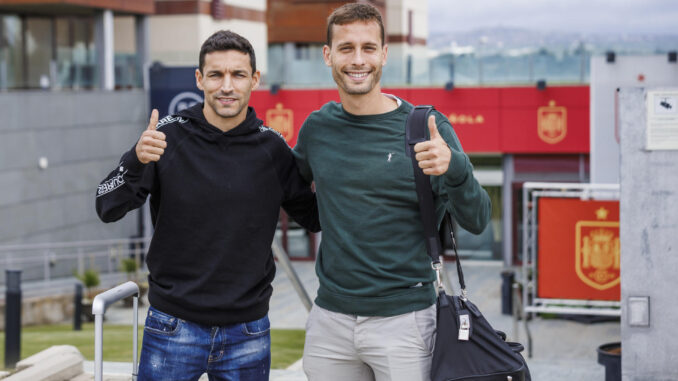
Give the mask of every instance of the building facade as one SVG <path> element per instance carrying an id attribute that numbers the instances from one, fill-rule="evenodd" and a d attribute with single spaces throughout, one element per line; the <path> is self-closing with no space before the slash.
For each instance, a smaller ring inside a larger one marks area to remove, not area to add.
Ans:
<path id="1" fill-rule="evenodd" d="M 1 0 L 0 6 L 0 111 L 5 118 L 0 127 L 0 225 L 0 244 L 96 240 L 107 238 L 139 235 L 136 212 L 127 221 L 107 226 L 99 223 L 94 210 L 95 185 L 114 167 L 122 152 L 132 146 L 147 119 L 147 98 L 142 86 L 142 68 L 147 57 L 148 17 L 155 9 L 153 0 L 125 1 L 93 0 L 35 1 Z"/>
<path id="2" fill-rule="evenodd" d="M 0 125 L 0 227 L 0 245 L 124 238 L 146 234 L 140 213 L 135 211 L 114 224 L 103 224 L 97 218 L 94 208 L 95 186 L 114 168 L 122 153 L 131 148 L 148 121 L 149 105 L 146 73 L 151 62 L 157 61 L 164 65 L 182 65 L 197 66 L 200 44 L 218 29 L 231 29 L 248 37 L 255 48 L 259 67 L 265 74 L 267 66 L 265 0 L 166 1 L 143 0 L 125 1 L 103 0 L 0 0 L 0 113 L 6 118 Z"/>
<path id="3" fill-rule="evenodd" d="M 301 1 L 295 0 L 268 0 L 267 18 L 268 28 L 268 52 L 270 59 L 268 76 L 264 78 L 267 84 L 296 87 L 325 87 L 334 85 L 329 69 L 322 63 L 322 48 L 326 41 L 326 24 L 327 18 L 335 8 L 347 3 L 361 1 L 340 1 L 318 0 Z M 382 82 L 386 85 L 397 86 L 428 81 L 428 62 L 426 46 L 428 32 L 427 15 L 427 1 L 407 0 L 368 0 L 366 2 L 378 8 L 383 16 L 388 54 L 387 64 L 383 71 Z"/>
<path id="4" fill-rule="evenodd" d="M 297 129 L 313 105 L 338 98 L 330 71 L 322 62 L 322 47 L 326 42 L 326 20 L 331 11 L 347 1 L 319 0 L 157 0 L 119 1 L 103 0 L 0 0 L 0 107 L 10 121 L 0 126 L 0 223 L 15 225 L 0 232 L 0 244 L 126 237 L 145 233 L 136 213 L 113 225 L 97 224 L 91 202 L 92 188 L 145 128 L 150 105 L 146 72 L 153 61 L 165 66 L 196 67 L 201 42 L 218 29 L 231 29 L 249 38 L 256 50 L 258 65 L 263 74 L 263 86 L 251 98 L 260 115 L 272 126 L 276 123 L 266 115 L 277 115 L 288 124 L 287 129 Z M 512 260 L 519 248 L 520 184 L 525 181 L 561 181 L 584 182 L 589 180 L 589 136 L 572 136 L 573 131 L 589 130 L 588 118 L 571 119 L 574 107 L 580 115 L 585 100 L 588 56 L 578 47 L 569 59 L 556 62 L 552 72 L 571 74 L 564 87 L 549 75 L 540 53 L 506 67 L 504 59 L 472 54 L 429 55 L 428 2 L 412 0 L 360 0 L 375 5 L 383 13 L 389 54 L 382 81 L 387 92 L 394 92 L 411 101 L 435 104 L 448 115 L 470 156 L 482 185 L 491 193 L 495 207 L 491 229 L 480 237 L 466 237 L 468 254 L 480 258 Z M 577 139 L 586 146 L 551 150 L 563 142 L 543 143 L 550 149 L 532 149 L 529 144 L 516 149 L 511 139 L 537 138 L 538 110 L 556 102 L 555 108 L 563 106 L 551 91 L 576 84 L 579 88 L 576 105 L 567 106 L 568 139 Z M 79 151 L 70 147 L 97 146 L 91 132 L 98 129 L 106 148 Z M 440 95 L 437 99 L 420 99 L 411 92 L 426 84 L 425 93 Z M 81 217 L 71 212 L 71 205 L 85 205 Z M 491 87 L 509 78 L 510 90 Z M 81 199 L 67 202 L 58 201 L 77 193 Z M 314 101 L 297 102 L 299 94 L 311 97 Z M 64 173 L 77 173 L 77 183 Z M 524 73 L 512 78 L 516 66 Z M 514 113 L 521 108 L 527 117 Z M 537 87 L 536 79 L 546 79 Z M 495 130 L 481 132 L 490 125 Z"/>
<path id="5" fill-rule="evenodd" d="M 169 66 L 196 66 L 200 47 L 203 41 L 216 31 L 223 29 L 230 29 L 248 38 L 253 46 L 257 60 L 257 69 L 266 75 L 268 63 L 267 50 L 266 0 L 191 0 L 187 1 L 165 0 L 155 0 L 155 14 L 150 17 L 150 25 L 149 48 L 151 62 L 156 61 Z"/>

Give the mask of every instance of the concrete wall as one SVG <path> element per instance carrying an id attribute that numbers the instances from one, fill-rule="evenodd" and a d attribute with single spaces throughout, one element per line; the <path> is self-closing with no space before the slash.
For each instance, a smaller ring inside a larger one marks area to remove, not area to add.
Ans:
<path id="1" fill-rule="evenodd" d="M 415 38 L 428 38 L 428 0 L 390 0 L 386 2 L 386 14 L 382 15 L 385 19 L 386 35 L 408 35 L 409 31 L 409 11 L 412 11 L 413 15 L 412 23 L 413 29 L 413 34 Z"/>
<path id="2" fill-rule="evenodd" d="M 137 227 L 137 212 L 130 213 L 122 220 L 113 224 L 104 224 L 99 221 L 94 209 L 95 191 L 98 184 L 116 165 L 122 153 L 132 147 L 147 123 L 147 96 L 143 90 L 109 92 L 93 91 L 71 92 L 43 92 L 23 91 L 0 93 L 0 114 L 4 117 L 0 127 L 0 227 L 0 245 L 7 244 L 90 240 L 110 238 L 125 238 L 135 234 Z M 39 169 L 40 158 L 47 158 L 47 169 Z"/>
<path id="3" fill-rule="evenodd" d="M 678 379 L 678 307 L 676 295 L 678 260 L 678 197 L 678 150 L 666 151 L 649 151 L 645 149 L 646 119 L 645 90 L 640 88 L 623 88 L 619 95 L 621 146 L 621 218 L 620 234 L 621 238 L 622 362 L 622 379 L 631 381 L 652 380 L 657 381 Z M 630 317 L 643 317 L 642 305 L 637 304 L 632 307 L 629 303 L 630 297 L 649 297 L 649 326 L 631 326 Z"/>
<path id="4" fill-rule="evenodd" d="M 65 323 L 68 319 L 72 321 L 74 310 L 74 295 L 54 295 L 44 297 L 22 298 L 21 315 L 21 325 L 26 326 Z M 0 305 L 0 316 L 5 316 L 5 305 L 4 302 Z M 5 318 L 0 319 L 0 330 L 5 330 Z"/>

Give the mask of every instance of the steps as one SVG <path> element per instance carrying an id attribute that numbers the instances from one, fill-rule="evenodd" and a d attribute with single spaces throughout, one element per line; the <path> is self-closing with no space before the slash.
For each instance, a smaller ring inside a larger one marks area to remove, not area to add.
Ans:
<path id="1" fill-rule="evenodd" d="M 73 379 L 83 373 L 83 357 L 79 351 L 74 346 L 65 345 L 54 346 L 27 358 L 17 363 L 16 371 L 2 380 L 6 381 L 64 381 Z"/>

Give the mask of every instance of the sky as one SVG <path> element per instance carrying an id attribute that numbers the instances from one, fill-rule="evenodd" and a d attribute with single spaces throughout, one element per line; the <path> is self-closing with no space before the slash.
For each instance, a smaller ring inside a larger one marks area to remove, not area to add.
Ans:
<path id="1" fill-rule="evenodd" d="M 515 27 L 534 30 L 574 32 L 588 34 L 678 34 L 678 0 L 470 0 L 428 0 L 429 14 L 429 29 L 431 33 L 467 31 L 489 27 Z"/>

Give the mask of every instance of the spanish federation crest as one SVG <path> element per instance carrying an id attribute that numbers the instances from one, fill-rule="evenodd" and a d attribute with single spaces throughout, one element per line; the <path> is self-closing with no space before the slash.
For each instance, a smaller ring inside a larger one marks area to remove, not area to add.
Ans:
<path id="1" fill-rule="evenodd" d="M 266 124 L 271 128 L 279 132 L 283 136 L 285 140 L 289 142 L 292 138 L 294 134 L 293 119 L 293 111 L 289 109 L 284 109 L 282 103 L 277 103 L 275 109 L 269 109 L 266 113 Z"/>
<path id="2" fill-rule="evenodd" d="M 538 112 L 538 135 L 540 139 L 549 144 L 555 144 L 563 140 L 567 134 L 567 112 L 564 106 L 555 106 L 555 101 L 551 100 L 548 106 L 539 107 Z"/>
<path id="3" fill-rule="evenodd" d="M 620 254 L 619 221 L 606 221 L 608 212 L 603 206 L 596 211 L 597 220 L 593 221 L 580 221 L 576 223 L 576 255 L 575 270 L 579 279 L 592 288 L 599 290 L 605 290 L 620 284 Z"/>

